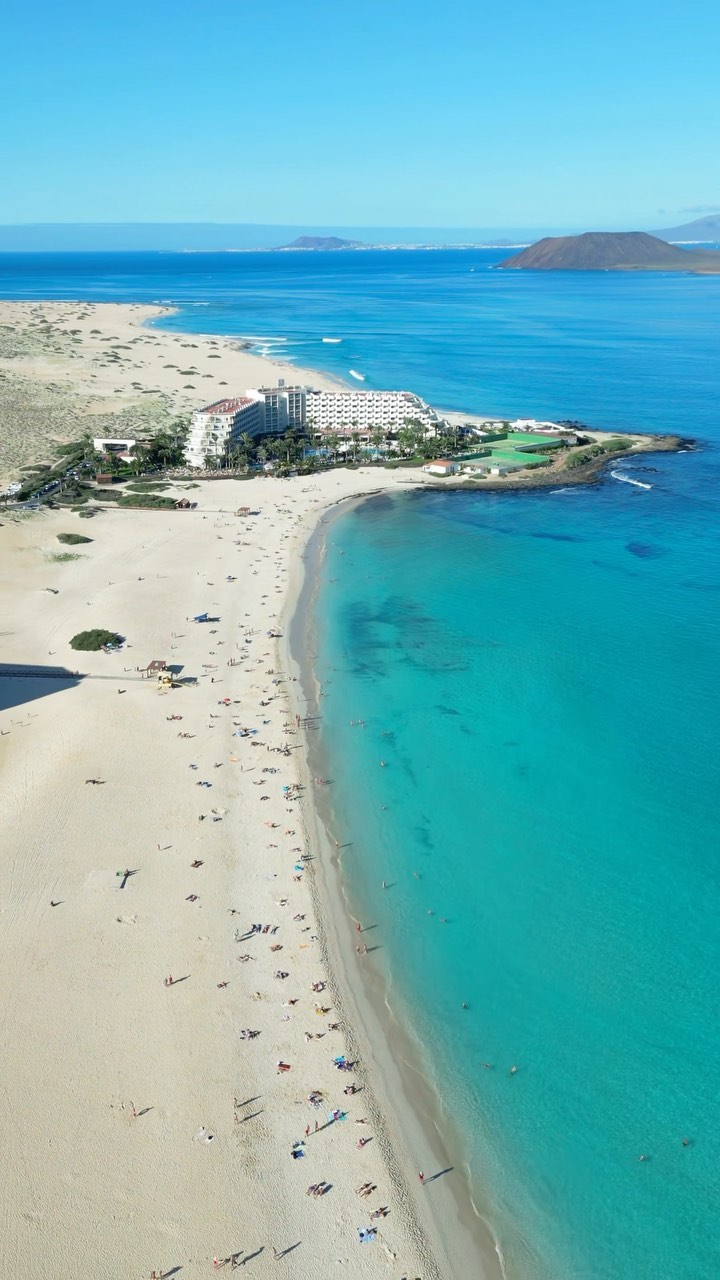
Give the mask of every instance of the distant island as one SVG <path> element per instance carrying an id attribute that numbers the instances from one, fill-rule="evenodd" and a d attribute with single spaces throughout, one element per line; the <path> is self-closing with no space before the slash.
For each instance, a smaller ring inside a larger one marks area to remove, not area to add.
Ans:
<path id="1" fill-rule="evenodd" d="M 687 250 L 643 232 L 608 233 L 602 232 L 590 232 L 575 236 L 545 238 L 498 264 L 500 269 L 586 271 L 590 270 L 635 271 L 661 270 L 700 273 L 720 273 L 720 252 L 709 250 Z"/>
<path id="2" fill-rule="evenodd" d="M 335 236 L 313 236 L 303 235 L 298 237 L 289 244 L 277 247 L 281 250 L 307 250 L 330 251 L 364 248 L 369 247 L 360 241 L 342 239 Z"/>
<path id="3" fill-rule="evenodd" d="M 649 233 L 663 240 L 690 243 L 709 243 L 720 242 L 720 213 L 710 215 L 670 228 L 653 231 Z"/>

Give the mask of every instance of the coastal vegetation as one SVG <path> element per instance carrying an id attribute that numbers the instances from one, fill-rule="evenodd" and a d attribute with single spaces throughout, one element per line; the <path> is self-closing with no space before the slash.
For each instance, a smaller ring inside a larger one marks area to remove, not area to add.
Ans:
<path id="1" fill-rule="evenodd" d="M 613 437 L 606 441 L 594 443 L 588 447 L 570 454 L 565 461 L 565 469 L 574 469 L 582 467 L 603 456 L 626 451 L 631 447 L 631 441 L 620 437 Z"/>
<path id="2" fill-rule="evenodd" d="M 128 492 L 113 496 L 119 508 L 167 509 L 171 510 L 175 508 L 175 501 L 171 498 L 158 494 L 146 492 L 142 493 L 133 493 Z"/>
<path id="3" fill-rule="evenodd" d="M 78 633 L 70 640 L 70 648 L 79 651 L 98 651 L 108 646 L 116 646 L 123 643 L 123 637 L 119 634 L 109 630 L 96 628 Z"/>
<path id="4" fill-rule="evenodd" d="M 385 468 L 420 467 L 432 459 L 445 458 L 459 460 L 480 456 L 471 451 L 501 444 L 511 435 L 510 423 L 483 423 L 480 435 L 475 423 L 446 424 L 431 436 L 421 421 L 411 418 L 363 433 L 356 423 L 339 423 L 335 431 L 317 432 L 311 419 L 304 429 L 291 428 L 283 434 L 256 437 L 244 432 L 230 447 L 225 457 L 209 454 L 198 478 L 224 476 L 240 481 L 264 471 L 277 476 L 308 475 L 336 468 L 353 468 L 370 465 Z M 99 458 L 89 435 L 55 448 L 55 460 L 26 467 L 17 499 L 67 507 L 79 514 L 91 516 L 95 503 L 112 504 L 121 509 L 136 508 L 173 510 L 176 500 L 164 492 L 189 476 L 183 452 L 189 426 L 187 419 L 177 417 L 168 428 L 137 435 L 132 458 L 123 458 L 111 451 Z M 574 471 L 633 446 L 633 438 L 617 436 L 599 441 L 580 433 L 577 445 L 553 450 L 561 466 Z M 540 435 L 533 454 L 527 453 L 529 467 L 548 447 Z M 578 434 L 577 425 L 567 425 Z"/>
<path id="5" fill-rule="evenodd" d="M 57 535 L 57 540 L 62 543 L 68 545 L 88 544 L 94 540 L 89 537 L 71 532 L 67 533 L 61 533 Z"/>

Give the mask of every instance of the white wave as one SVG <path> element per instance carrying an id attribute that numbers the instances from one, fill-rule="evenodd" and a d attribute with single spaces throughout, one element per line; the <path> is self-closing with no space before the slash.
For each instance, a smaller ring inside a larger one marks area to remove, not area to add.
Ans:
<path id="1" fill-rule="evenodd" d="M 571 486 L 564 487 L 549 491 L 550 494 L 559 494 L 563 493 L 574 492 L 574 488 Z"/>
<path id="2" fill-rule="evenodd" d="M 342 342 L 342 338 L 323 337 L 321 342 L 328 344 L 338 344 Z"/>
<path id="3" fill-rule="evenodd" d="M 650 490 L 653 486 L 650 484 L 634 479 L 620 471 L 613 470 L 610 474 L 614 478 L 619 481 L 630 484 L 645 490 Z"/>
<path id="4" fill-rule="evenodd" d="M 350 368 L 349 375 L 360 381 L 365 381 L 365 376 L 354 370 Z"/>

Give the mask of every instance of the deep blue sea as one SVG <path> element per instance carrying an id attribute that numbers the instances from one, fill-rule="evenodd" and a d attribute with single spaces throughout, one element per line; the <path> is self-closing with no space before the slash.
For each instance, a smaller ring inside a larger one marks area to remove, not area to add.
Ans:
<path id="1" fill-rule="evenodd" d="M 591 425 L 676 431 L 698 440 L 695 451 L 620 460 L 597 486 L 544 492 L 416 495 L 372 499 L 330 523 L 316 621 L 330 796 L 347 844 L 342 863 L 355 911 L 383 945 L 370 961 L 385 974 L 389 1001 L 409 1024 L 472 1174 L 476 1197 L 497 1231 L 512 1280 L 716 1280 L 720 1275 L 720 876 L 717 654 L 720 628 L 720 279 L 667 274 L 510 274 L 489 270 L 501 252 L 452 250 L 384 253 L 0 256 L 0 296 L 176 303 L 171 327 L 254 337 L 259 349 L 346 377 L 350 367 L 366 375 L 366 386 L 407 386 L 442 407 L 480 412 L 578 418 Z"/>

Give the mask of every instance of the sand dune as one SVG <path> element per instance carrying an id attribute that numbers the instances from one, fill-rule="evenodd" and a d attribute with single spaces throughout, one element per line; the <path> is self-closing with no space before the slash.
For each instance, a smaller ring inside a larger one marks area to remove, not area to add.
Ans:
<path id="1" fill-rule="evenodd" d="M 19 466 L 51 456 L 53 443 L 75 439 L 86 430 L 110 435 L 157 429 L 209 401 L 285 377 L 286 381 L 309 380 L 317 387 L 336 385 L 326 376 L 254 356 L 234 340 L 171 332 L 147 326 L 149 322 L 168 314 L 171 308 L 144 305 L 0 301 L 0 485 L 17 476 Z"/>

